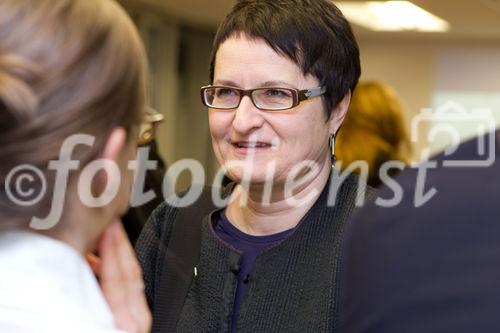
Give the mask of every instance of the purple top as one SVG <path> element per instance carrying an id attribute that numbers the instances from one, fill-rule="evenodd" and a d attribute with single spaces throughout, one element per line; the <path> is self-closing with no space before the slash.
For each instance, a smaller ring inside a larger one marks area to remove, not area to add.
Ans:
<path id="1" fill-rule="evenodd" d="M 244 233 L 231 224 L 227 218 L 225 210 L 221 210 L 214 218 L 214 231 L 218 237 L 235 249 L 241 252 L 240 267 L 237 278 L 237 287 L 234 302 L 231 326 L 231 331 L 236 333 L 237 324 L 237 320 L 241 306 L 244 300 L 248 282 L 257 256 L 266 249 L 279 243 L 288 237 L 294 232 L 295 228 L 290 229 L 276 234 L 263 236 L 254 236 Z"/>

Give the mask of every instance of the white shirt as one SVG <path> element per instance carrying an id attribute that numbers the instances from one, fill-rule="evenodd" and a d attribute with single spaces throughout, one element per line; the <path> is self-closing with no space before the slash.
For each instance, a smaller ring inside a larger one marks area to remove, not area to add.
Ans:
<path id="1" fill-rule="evenodd" d="M 120 331 L 115 328 L 111 312 L 100 290 L 98 283 L 86 261 L 77 251 L 65 243 L 51 238 L 34 233 L 21 231 L 0 232 L 0 333 L 26 333 L 30 332 L 45 333 L 94 333 L 116 333 Z"/>

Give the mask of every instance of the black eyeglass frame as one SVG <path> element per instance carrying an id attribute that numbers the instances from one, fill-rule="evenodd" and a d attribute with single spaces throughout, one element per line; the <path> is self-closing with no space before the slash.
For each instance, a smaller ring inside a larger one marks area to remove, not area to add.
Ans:
<path id="1" fill-rule="evenodd" d="M 226 110 L 230 110 L 235 109 L 239 107 L 244 96 L 248 96 L 251 100 L 253 104 L 257 109 L 265 111 L 279 111 L 288 110 L 293 108 L 297 106 L 302 102 L 309 99 L 323 95 L 326 91 L 326 86 L 321 86 L 303 90 L 299 90 L 294 88 L 272 87 L 265 87 L 250 89 L 242 89 L 229 86 L 217 86 L 207 85 L 200 88 L 202 103 L 206 106 L 213 109 Z M 258 106 L 252 95 L 254 91 L 261 90 L 273 90 L 271 89 L 281 90 L 285 90 L 291 92 L 293 100 L 292 106 L 284 108 L 271 109 L 265 108 Z M 205 91 L 214 88 L 225 88 L 234 90 L 239 92 L 239 101 L 237 105 L 233 107 L 225 107 L 227 108 L 216 107 L 209 105 L 206 99 Z"/>

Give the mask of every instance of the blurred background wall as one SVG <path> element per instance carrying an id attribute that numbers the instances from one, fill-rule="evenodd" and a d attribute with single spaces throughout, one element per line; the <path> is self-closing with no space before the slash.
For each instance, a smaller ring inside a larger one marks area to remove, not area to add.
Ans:
<path id="1" fill-rule="evenodd" d="M 413 3 L 447 21 L 451 28 L 446 32 L 378 32 L 352 24 L 360 46 L 363 72 L 362 79 L 380 80 L 393 86 L 405 103 L 408 131 L 414 117 L 426 108 L 436 109 L 450 101 L 472 113 L 477 107 L 491 110 L 496 123 L 500 124 L 500 0 L 414 0 Z M 234 4 L 233 0 L 120 0 L 136 21 L 147 47 L 151 74 L 151 105 L 165 115 L 165 121 L 160 128 L 158 138 L 160 152 L 169 165 L 181 159 L 192 158 L 201 162 L 206 168 L 209 180 L 216 169 L 216 163 L 213 158 L 207 122 L 207 113 L 199 99 L 199 88 L 208 83 L 208 70 L 211 44 L 217 25 Z M 446 136 L 436 138 L 433 142 L 427 142 L 427 133 L 437 120 L 430 119 L 418 126 L 418 140 L 414 142 L 414 160 L 419 160 L 422 148 L 430 147 L 434 153 L 443 148 L 447 142 Z M 464 139 L 475 134 L 474 125 L 468 124 L 459 128 Z M 189 179 L 186 173 L 179 181 L 181 188 Z"/>

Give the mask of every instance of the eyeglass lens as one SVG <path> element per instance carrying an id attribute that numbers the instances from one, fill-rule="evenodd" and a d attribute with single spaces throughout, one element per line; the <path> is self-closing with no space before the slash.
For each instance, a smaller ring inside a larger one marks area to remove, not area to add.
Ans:
<path id="1" fill-rule="evenodd" d="M 285 88 L 260 88 L 252 91 L 251 96 L 254 103 L 258 108 L 273 110 L 283 109 L 292 107 L 294 102 L 293 91 Z M 242 97 L 242 94 L 239 90 L 228 87 L 211 87 L 206 89 L 204 94 L 206 103 L 211 107 L 218 108 L 229 109 L 238 107 L 239 104 Z"/>

